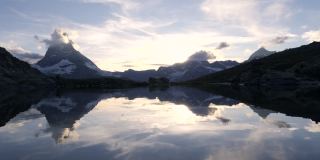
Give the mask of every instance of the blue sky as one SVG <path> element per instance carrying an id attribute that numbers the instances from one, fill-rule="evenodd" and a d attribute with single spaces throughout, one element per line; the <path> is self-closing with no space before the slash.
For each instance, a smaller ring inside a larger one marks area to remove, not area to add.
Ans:
<path id="1" fill-rule="evenodd" d="M 33 37 L 37 36 L 41 39 L 48 39 L 56 28 L 68 33 L 70 39 L 74 41 L 77 49 L 96 63 L 100 68 L 112 71 L 117 70 L 127 70 L 127 66 L 139 70 L 159 67 L 159 65 L 167 65 L 187 60 L 189 56 L 200 50 L 210 51 L 220 60 L 228 59 L 242 61 L 248 58 L 250 54 L 263 45 L 270 50 L 279 51 L 288 48 L 296 47 L 314 41 L 320 41 L 320 1 L 316 0 L 303 1 L 299 0 L 176 0 L 0 0 L 0 35 L 0 45 L 9 49 L 37 53 L 44 56 L 47 46 Z M 221 43 L 229 45 L 223 48 L 218 47 Z"/>

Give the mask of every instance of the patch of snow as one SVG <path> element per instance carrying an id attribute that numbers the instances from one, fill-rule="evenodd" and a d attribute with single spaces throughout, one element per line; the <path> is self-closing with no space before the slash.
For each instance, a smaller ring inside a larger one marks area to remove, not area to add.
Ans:
<path id="1" fill-rule="evenodd" d="M 121 75 L 115 75 L 111 72 L 101 70 L 100 69 L 98 73 L 102 76 L 111 77 L 111 76 L 114 77 L 121 77 Z"/>
<path id="2" fill-rule="evenodd" d="M 66 113 L 70 111 L 70 110 L 76 106 L 76 103 L 71 100 L 73 99 L 67 98 L 48 98 L 50 99 L 45 99 L 37 104 L 36 107 L 40 107 L 42 106 L 56 108 L 62 112 Z"/>
<path id="3" fill-rule="evenodd" d="M 99 99 L 95 101 L 93 101 L 91 102 L 86 105 L 85 108 L 89 110 L 93 109 L 100 101 L 100 99 Z"/>
<path id="4" fill-rule="evenodd" d="M 100 70 L 97 66 L 90 62 L 85 62 L 85 66 L 86 66 L 91 69 L 94 70 Z"/>
<path id="5" fill-rule="evenodd" d="M 37 65 L 33 65 L 36 69 L 40 70 L 42 73 L 49 74 L 70 74 L 78 67 L 73 63 L 68 60 L 64 59 L 62 60 L 58 63 L 48 67 L 41 67 Z"/>
<path id="6" fill-rule="evenodd" d="M 169 75 L 170 79 L 175 78 L 177 78 L 182 76 L 187 72 L 185 71 L 176 71 L 178 72 L 174 72 Z"/>
<path id="7" fill-rule="evenodd" d="M 206 69 L 217 72 L 222 70 L 224 69 L 212 67 L 205 67 Z"/>
<path id="8" fill-rule="evenodd" d="M 204 102 L 207 102 L 210 101 L 208 102 L 220 99 L 223 99 L 225 97 L 214 95 L 212 96 L 211 96 L 204 100 Z"/>

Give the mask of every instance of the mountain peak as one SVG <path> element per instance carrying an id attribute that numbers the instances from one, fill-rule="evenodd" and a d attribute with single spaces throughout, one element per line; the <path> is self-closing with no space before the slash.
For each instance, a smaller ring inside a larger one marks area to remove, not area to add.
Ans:
<path id="1" fill-rule="evenodd" d="M 260 48 L 251 55 L 248 60 L 250 61 L 260 59 L 268 56 L 276 52 L 272 51 L 270 51 L 266 49 L 266 48 L 262 46 L 261 48 Z"/>
<path id="2" fill-rule="evenodd" d="M 260 51 L 258 50 L 263 51 L 265 51 L 263 50 L 269 51 L 263 46 L 262 46 L 257 50 Z"/>
<path id="3" fill-rule="evenodd" d="M 46 53 L 44 58 L 38 62 L 35 66 L 38 69 L 42 72 L 49 75 L 59 75 L 66 78 L 80 79 L 91 78 L 97 78 L 105 76 L 102 70 L 101 70 L 88 58 L 82 54 L 73 47 L 72 43 L 62 43 L 51 45 L 48 49 Z"/>
<path id="4" fill-rule="evenodd" d="M 308 45 L 320 45 L 320 41 L 313 41 L 313 42 Z"/>
<path id="5" fill-rule="evenodd" d="M 73 46 L 71 43 L 59 43 L 61 44 L 57 44 L 49 46 L 49 47 L 46 53 L 50 53 L 48 54 L 52 53 L 52 50 L 57 51 L 59 51 L 59 53 L 66 53 L 66 52 L 70 53 L 74 53 L 78 52 Z"/>

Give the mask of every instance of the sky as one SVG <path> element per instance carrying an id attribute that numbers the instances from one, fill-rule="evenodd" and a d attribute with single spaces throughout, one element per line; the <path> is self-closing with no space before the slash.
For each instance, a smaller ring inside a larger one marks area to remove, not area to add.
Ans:
<path id="1" fill-rule="evenodd" d="M 67 33 L 69 38 L 73 43 L 76 49 L 96 63 L 102 69 L 113 71 L 122 71 L 131 68 L 136 70 L 155 69 L 163 65 L 169 65 L 187 60 L 192 54 L 207 51 L 213 54 L 214 60 L 235 60 L 240 62 L 245 60 L 255 51 L 262 46 L 273 51 L 279 51 L 289 48 L 297 47 L 315 41 L 320 41 L 320 0 L 314 0 L 195 0 L 0 0 L 0 46 L 21 52 L 44 55 L 48 46 L 42 39 L 49 39 L 52 33 L 56 30 Z"/>

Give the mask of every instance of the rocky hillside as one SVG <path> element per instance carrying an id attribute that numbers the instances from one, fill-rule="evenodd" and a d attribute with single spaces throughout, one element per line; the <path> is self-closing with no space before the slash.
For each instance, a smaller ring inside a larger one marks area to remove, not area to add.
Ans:
<path id="1" fill-rule="evenodd" d="M 33 68 L 27 63 L 20 60 L 14 57 L 4 48 L 0 48 L 0 87 L 1 89 L 10 88 L 19 88 L 19 90 L 23 90 L 24 89 L 28 90 L 47 86 L 54 83 L 52 80 L 48 78 L 37 70 Z"/>
<path id="2" fill-rule="evenodd" d="M 255 85 L 297 85 L 303 83 L 307 83 L 316 82 L 320 80 L 320 42 L 313 42 L 311 44 L 292 49 L 288 49 L 284 51 L 273 54 L 264 58 L 243 63 L 239 65 L 229 69 L 219 72 L 202 77 L 192 81 L 189 83 L 227 83 Z"/>

